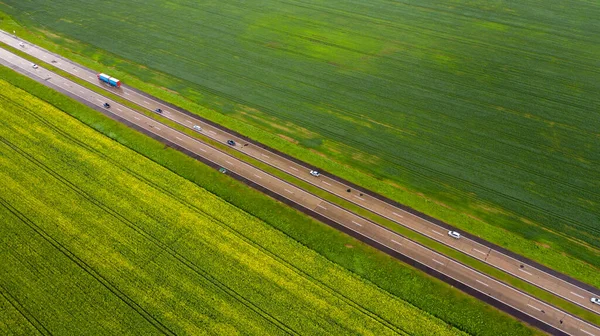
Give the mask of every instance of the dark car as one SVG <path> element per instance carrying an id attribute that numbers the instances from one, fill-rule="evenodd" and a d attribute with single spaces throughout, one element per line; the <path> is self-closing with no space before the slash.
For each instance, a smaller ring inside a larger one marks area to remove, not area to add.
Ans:
<path id="1" fill-rule="evenodd" d="M 236 144 L 235 141 L 231 140 L 227 140 L 227 144 L 233 146 L 237 145 Z"/>
<path id="2" fill-rule="evenodd" d="M 156 111 L 154 112 L 161 113 L 162 113 L 162 109 L 158 108 L 154 110 Z"/>
<path id="3" fill-rule="evenodd" d="M 106 108 L 110 108 L 110 104 L 108 103 L 104 103 L 104 105 L 102 105 Z"/>

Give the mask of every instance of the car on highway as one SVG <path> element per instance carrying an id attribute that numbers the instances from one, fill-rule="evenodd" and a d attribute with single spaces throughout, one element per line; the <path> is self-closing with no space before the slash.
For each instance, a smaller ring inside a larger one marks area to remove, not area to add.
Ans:
<path id="1" fill-rule="evenodd" d="M 591 302 L 595 304 L 599 304 L 600 306 L 600 299 L 595 297 L 592 297 L 590 300 Z"/>
<path id="2" fill-rule="evenodd" d="M 460 233 L 459 233 L 455 231 L 450 231 L 449 230 L 448 235 L 453 238 L 458 239 L 461 237 Z"/>
<path id="3" fill-rule="evenodd" d="M 236 142 L 235 144 L 235 141 L 231 140 L 227 140 L 227 144 L 233 146 L 235 146 Z"/>
<path id="4" fill-rule="evenodd" d="M 156 111 L 154 112 L 161 113 L 162 113 L 162 109 L 158 108 L 154 110 Z"/>
<path id="5" fill-rule="evenodd" d="M 318 171 L 314 170 L 310 170 L 310 174 L 313 176 L 317 177 L 321 175 L 320 174 Z"/>
<path id="6" fill-rule="evenodd" d="M 18 44 L 22 47 L 24 47 L 25 46 L 23 42 L 21 42 Z"/>
<path id="7" fill-rule="evenodd" d="M 105 103 L 102 105 L 106 108 L 110 108 L 110 104 L 109 103 Z"/>
<path id="8" fill-rule="evenodd" d="M 198 125 L 193 125 L 193 129 L 197 131 L 201 131 L 203 129 Z"/>
<path id="9" fill-rule="evenodd" d="M 32 68 L 37 69 L 38 69 L 38 65 L 36 64 L 32 64 Z"/>

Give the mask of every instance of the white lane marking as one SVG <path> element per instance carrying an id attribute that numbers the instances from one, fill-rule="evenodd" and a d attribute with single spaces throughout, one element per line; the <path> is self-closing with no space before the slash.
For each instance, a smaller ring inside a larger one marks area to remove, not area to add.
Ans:
<path id="1" fill-rule="evenodd" d="M 364 198 L 354 195 L 354 197 L 359 199 L 363 201 L 366 200 Z"/>
<path id="2" fill-rule="evenodd" d="M 296 171 L 298 171 L 298 169 L 292 166 L 290 166 L 290 168 Z"/>
<path id="3" fill-rule="evenodd" d="M 569 292 L 572 294 L 583 299 L 586 298 L 576 293 L 572 292 Z"/>
<path id="4" fill-rule="evenodd" d="M 322 181 L 323 183 L 329 186 L 331 186 L 331 184 L 325 181 Z"/>
<path id="5" fill-rule="evenodd" d="M 437 234 L 439 235 L 443 235 L 443 234 L 437 231 L 432 229 L 431 231 L 432 231 Z"/>
<path id="6" fill-rule="evenodd" d="M 362 227 L 362 224 L 359 223 L 353 220 L 352 219 L 352 223 L 356 224 L 357 225 Z"/>
<path id="7" fill-rule="evenodd" d="M 593 334 L 587 331 L 580 328 L 579 330 L 589 335 L 594 336 L 596 335 L 594 334 Z"/>
<path id="8" fill-rule="evenodd" d="M 119 111 L 123 111 L 121 109 L 117 107 L 118 112 Z"/>
<path id="9" fill-rule="evenodd" d="M 538 311 L 540 311 L 542 310 L 538 308 L 529 304 L 526 305 Z"/>
<path id="10" fill-rule="evenodd" d="M 486 252 L 473 248 L 473 250 L 482 254 L 488 254 Z"/>
<path id="11" fill-rule="evenodd" d="M 102 100 L 97 98 L 97 101 L 102 102 Z"/>
<path id="12" fill-rule="evenodd" d="M 392 212 L 392 214 L 401 218 L 403 218 L 403 216 L 395 212 Z"/>
<path id="13" fill-rule="evenodd" d="M 439 261 L 435 259 L 432 259 L 433 261 L 439 264 L 444 265 L 444 263 Z"/>
<path id="14" fill-rule="evenodd" d="M 176 137 L 177 140 L 183 141 L 183 139 L 179 137 Z"/>
<path id="15" fill-rule="evenodd" d="M 78 72 L 78 70 L 76 69 L 73 70 L 76 72 Z"/>
<path id="16" fill-rule="evenodd" d="M 489 287 L 489 285 L 481 281 L 476 279 L 476 283 L 477 282 L 487 287 Z"/>
<path id="17" fill-rule="evenodd" d="M 294 192 L 287 189 L 284 189 L 285 191 L 291 194 L 294 194 Z"/>
<path id="18" fill-rule="evenodd" d="M 125 95 L 131 95 L 127 92 L 124 92 Z"/>
<path id="19" fill-rule="evenodd" d="M 211 130 L 208 130 L 207 132 L 214 135 L 215 134 L 217 133 Z"/>
<path id="20" fill-rule="evenodd" d="M 522 269 L 518 269 L 521 271 L 529 275 L 531 275 L 533 274 L 529 272 Z"/>
<path id="21" fill-rule="evenodd" d="M 80 90 L 80 93 L 84 94 L 85 92 L 82 90 Z"/>
<path id="22" fill-rule="evenodd" d="M 319 204 L 318 207 L 322 208 L 322 209 L 326 210 L 328 209 L 323 206 Z"/>
<path id="23" fill-rule="evenodd" d="M 134 117 L 134 119 L 139 120 L 141 119 L 138 117 Z"/>
<path id="24" fill-rule="evenodd" d="M 399 245 L 402 246 L 402 244 L 398 242 L 397 241 L 392 239 L 391 241 L 394 243 Z"/>
<path id="25" fill-rule="evenodd" d="M 156 127 L 156 130 L 160 130 L 160 128 L 158 127 Z"/>
<path id="26" fill-rule="evenodd" d="M 149 102 L 145 100 L 143 101 L 145 104 L 149 104 Z"/>
<path id="27" fill-rule="evenodd" d="M 186 120 L 184 121 L 190 124 L 193 124 L 193 122 L 188 120 Z"/>
<path id="28" fill-rule="evenodd" d="M 225 162 L 231 165 L 233 165 L 233 163 L 229 161 L 227 161 Z"/>
<path id="29" fill-rule="evenodd" d="M 260 179 L 262 179 L 262 177 L 256 174 L 254 174 L 254 176 Z"/>
<path id="30" fill-rule="evenodd" d="M 266 158 L 270 158 L 268 155 L 262 154 L 261 155 Z"/>
<path id="31" fill-rule="evenodd" d="M 198 148 L 200 151 L 205 152 L 206 152 L 206 150 L 202 148 Z"/>

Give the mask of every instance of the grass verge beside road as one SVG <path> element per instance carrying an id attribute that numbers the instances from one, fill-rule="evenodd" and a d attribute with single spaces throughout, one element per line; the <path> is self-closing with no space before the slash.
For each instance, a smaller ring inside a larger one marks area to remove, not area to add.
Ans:
<path id="1" fill-rule="evenodd" d="M 260 161 L 247 156 L 243 153 L 227 146 L 189 128 L 174 122 L 164 117 L 114 94 L 110 90 L 105 90 L 33 57 L 17 49 L 4 45 L 4 47 L 33 62 L 41 65 L 77 83 L 95 91 L 150 117 L 164 123 L 189 135 L 197 138 L 233 156 L 272 174 L 322 198 L 358 214 L 368 219 L 384 226 L 409 238 L 493 277 L 511 285 L 560 308 L 593 323 L 600 325 L 600 318 L 596 314 L 560 298 L 539 288 L 488 265 L 478 260 L 395 223 L 360 207 L 352 203 L 331 194 L 308 183 L 287 174 Z"/>
<path id="2" fill-rule="evenodd" d="M 68 98 L 5 68 L 1 68 L 2 77 L 38 96 L 138 152 L 163 165 L 171 170 L 263 220 L 308 247 L 313 249 L 329 259 L 359 275 L 391 293 L 469 333 L 480 335 L 527 335 L 535 332 L 502 313 L 446 285 L 396 261 L 372 249 L 277 202 L 189 158 L 184 155 L 121 125 Z"/>
<path id="3" fill-rule="evenodd" d="M 47 31 L 30 31 L 22 27 L 3 14 L 0 23 L 1 27 L 8 31 L 16 30 L 18 35 L 86 66 L 115 75 L 127 83 L 232 129 L 274 148 L 312 164 L 366 188 L 377 192 L 458 227 L 557 270 L 600 288 L 600 281 L 596 275 L 598 271 L 595 266 L 600 259 L 597 249 L 566 237 L 562 233 L 542 230 L 534 224 L 523 222 L 521 218 L 510 215 L 508 219 L 503 217 L 506 213 L 487 204 L 479 204 L 477 211 L 454 208 L 427 195 L 420 195 L 413 190 L 396 184 L 392 181 L 382 180 L 366 175 L 348 164 L 343 164 L 319 155 L 315 155 L 314 151 L 291 143 L 248 123 L 200 106 L 192 102 L 198 93 L 184 90 L 179 94 L 173 90 L 185 86 L 165 74 L 123 60 L 110 53 L 76 41 L 64 39 Z M 510 232 L 495 225 L 499 223 L 503 226 L 512 228 L 516 233 Z"/>

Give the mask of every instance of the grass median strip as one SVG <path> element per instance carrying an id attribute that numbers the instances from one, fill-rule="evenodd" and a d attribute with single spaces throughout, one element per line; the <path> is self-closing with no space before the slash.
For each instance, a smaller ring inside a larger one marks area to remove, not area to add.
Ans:
<path id="1" fill-rule="evenodd" d="M 40 63 L 52 70 L 70 79 L 133 109 L 193 137 L 200 139 L 214 147 L 273 175 L 322 198 L 403 235 L 404 236 L 432 249 L 448 256 L 495 278 L 509 284 L 545 301 L 593 323 L 600 324 L 600 317 L 591 312 L 506 273 L 484 263 L 476 259 L 404 227 L 388 219 L 375 214 L 339 197 L 335 196 L 300 179 L 294 177 L 257 159 L 248 156 L 244 153 L 212 139 L 205 135 L 153 112 L 101 88 L 58 69 L 49 64 Z M 25 54 L 17 49 L 8 48 L 35 62 L 35 58 Z"/>
<path id="2" fill-rule="evenodd" d="M 337 264 L 369 281 L 389 293 L 441 319 L 447 323 L 470 334 L 481 335 L 529 335 L 538 333 L 502 313 L 448 286 L 386 256 L 271 199 L 169 148 L 101 115 L 90 109 L 5 68 L 0 68 L 2 77 L 42 98 L 118 141 L 193 182 L 268 223 L 264 230 L 273 227 Z M 148 227 L 153 236 L 166 238 L 170 248 L 180 253 L 188 249 L 184 237 L 190 227 L 183 225 L 175 233 L 162 226 Z M 155 260 L 158 265 L 175 262 L 173 254 L 169 252 L 139 256 L 155 270 Z M 150 197 L 143 207 L 149 206 L 147 213 L 135 215 L 156 221 L 172 213 L 150 206 L 154 203 Z M 107 176 L 98 169 L 97 183 L 108 183 Z M 108 238 L 105 228 L 95 226 L 93 233 Z M 177 268 L 165 274 L 185 277 L 184 271 Z M 247 224 L 237 228 L 248 235 L 255 234 Z M 132 185 L 128 192 L 136 192 L 138 198 L 145 194 Z M 28 177 L 28 186 L 34 187 L 38 182 Z M 55 162 L 66 171 L 73 171 L 63 163 Z M 118 193 L 114 197 L 122 200 L 122 189 L 117 187 Z M 207 253 L 200 260 L 210 259 L 215 253 Z M 51 197 L 51 192 L 47 202 L 56 202 L 59 198 Z M 190 202 L 200 201 L 203 197 L 191 197 Z M 219 208 L 211 211 L 222 212 L 219 217 L 228 216 Z M 198 247 L 201 241 L 194 240 L 191 246 Z M 179 182 L 177 190 L 188 190 Z M 320 277 L 330 273 L 321 268 Z M 119 206 L 128 207 L 134 206 L 128 202 Z M 212 203 L 205 206 L 209 209 L 216 206 Z M 82 240 L 77 248 L 87 245 Z M 169 277 L 161 283 L 170 283 Z M 131 234 L 118 235 L 128 238 Z M 153 306 L 160 307 L 159 303 L 154 302 Z M 87 192 L 91 192 L 94 188 L 90 186 Z M 119 160 L 131 161 L 125 157 Z M 482 319 L 489 322 L 481 324 Z M 36 131 L 45 132 L 36 127 Z M 117 213 L 129 213 L 124 210 Z M 130 230 L 122 226 L 121 230 Z M 189 282 L 183 282 L 187 287 Z M 112 143 L 108 148 L 113 149 Z M 461 307 L 459 311 L 454 308 Z"/>

